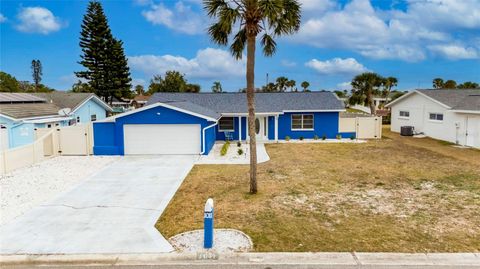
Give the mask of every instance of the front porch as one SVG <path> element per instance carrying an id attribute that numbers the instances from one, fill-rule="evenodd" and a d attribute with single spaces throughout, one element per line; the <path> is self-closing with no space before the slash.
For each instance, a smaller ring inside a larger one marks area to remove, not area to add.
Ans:
<path id="1" fill-rule="evenodd" d="M 236 141 L 250 141 L 250 136 L 248 130 L 248 116 L 245 114 L 232 114 L 230 115 L 226 114 L 220 119 L 216 127 L 216 140 L 225 141 L 225 140 Z M 255 120 L 255 132 L 257 141 L 262 142 L 273 141 L 278 142 L 278 124 L 279 114 L 270 113 L 264 114 L 257 113 Z"/>

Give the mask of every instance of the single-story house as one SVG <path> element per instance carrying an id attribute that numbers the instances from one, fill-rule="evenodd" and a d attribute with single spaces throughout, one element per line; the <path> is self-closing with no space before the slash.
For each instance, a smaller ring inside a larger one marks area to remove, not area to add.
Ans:
<path id="1" fill-rule="evenodd" d="M 144 107 L 108 118 L 94 123 L 94 154 L 99 155 L 158 154 L 208 154 L 216 141 L 229 139 L 242 141 L 249 139 L 247 124 L 247 101 L 245 93 L 155 93 Z M 334 138 L 339 134 L 345 137 L 352 137 L 355 133 L 339 133 L 339 113 L 345 111 L 344 104 L 331 92 L 313 92 L 295 93 L 259 93 L 255 94 L 256 106 L 255 129 L 257 141 L 276 141 L 289 137 L 293 139 L 321 137 Z"/>
<path id="2" fill-rule="evenodd" d="M 141 94 L 137 95 L 136 95 L 131 102 L 131 106 L 137 109 L 144 106 L 148 101 L 150 97 L 150 95 L 146 95 Z"/>
<path id="3" fill-rule="evenodd" d="M 414 90 L 386 105 L 391 108 L 391 130 L 399 133 L 402 126 L 413 126 L 415 131 L 426 135 L 433 138 L 471 147 L 480 148 L 480 89 L 463 90 L 441 89 L 433 90 Z"/>
<path id="4" fill-rule="evenodd" d="M 13 148 L 34 142 L 34 130 L 37 128 L 52 128 L 58 126 L 67 126 L 105 119 L 107 116 L 107 112 L 113 111 L 110 107 L 93 93 L 49 92 L 51 93 L 0 93 L 0 120 L 1 138 L 0 149 Z"/>

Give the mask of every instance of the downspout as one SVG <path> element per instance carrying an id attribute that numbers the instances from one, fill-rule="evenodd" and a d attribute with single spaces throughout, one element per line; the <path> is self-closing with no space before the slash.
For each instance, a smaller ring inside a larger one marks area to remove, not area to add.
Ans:
<path id="1" fill-rule="evenodd" d="M 202 129 L 202 152 L 199 154 L 202 155 L 205 153 L 206 149 L 205 140 L 205 136 L 206 130 L 217 125 L 218 123 L 219 122 L 215 122 L 215 123 L 206 127 Z"/>

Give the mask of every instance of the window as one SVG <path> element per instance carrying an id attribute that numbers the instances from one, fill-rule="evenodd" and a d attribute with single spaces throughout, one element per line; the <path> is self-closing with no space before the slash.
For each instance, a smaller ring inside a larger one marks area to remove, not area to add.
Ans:
<path id="1" fill-rule="evenodd" d="M 292 130 L 313 130 L 314 128 L 314 115 L 312 114 L 294 114 L 291 116 L 292 126 Z"/>
<path id="2" fill-rule="evenodd" d="M 409 111 L 399 111 L 399 115 L 400 117 L 409 118 Z"/>
<path id="3" fill-rule="evenodd" d="M 96 114 L 92 114 L 94 115 L 91 115 L 91 119 L 92 123 L 94 121 L 96 121 L 97 117 L 96 118 Z"/>
<path id="4" fill-rule="evenodd" d="M 234 118 L 232 117 L 222 117 L 219 121 L 219 131 L 234 131 Z"/>
<path id="5" fill-rule="evenodd" d="M 76 119 L 76 122 L 79 123 L 80 123 L 80 119 L 79 115 Z"/>
<path id="6" fill-rule="evenodd" d="M 435 121 L 443 121 L 443 114 L 437 113 L 430 113 L 429 115 L 429 119 Z"/>
<path id="7" fill-rule="evenodd" d="M 52 126 L 52 124 L 47 124 L 47 128 L 51 128 Z"/>

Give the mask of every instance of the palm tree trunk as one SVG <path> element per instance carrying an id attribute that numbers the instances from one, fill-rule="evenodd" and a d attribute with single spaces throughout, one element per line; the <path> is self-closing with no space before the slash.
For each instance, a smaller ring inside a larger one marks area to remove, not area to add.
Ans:
<path id="1" fill-rule="evenodd" d="M 373 98 L 373 95 L 371 91 L 369 91 L 368 94 L 368 101 L 372 116 L 373 115 L 375 115 L 376 111 L 376 109 Z"/>
<path id="2" fill-rule="evenodd" d="M 255 49 L 256 51 L 255 36 L 250 34 L 247 38 L 247 70 L 246 74 L 247 86 L 247 93 L 248 115 L 248 130 L 250 137 L 250 193 L 253 194 L 257 193 L 257 158 L 256 143 L 255 120 L 255 97 L 254 99 L 255 91 L 254 79 L 255 63 Z"/>

